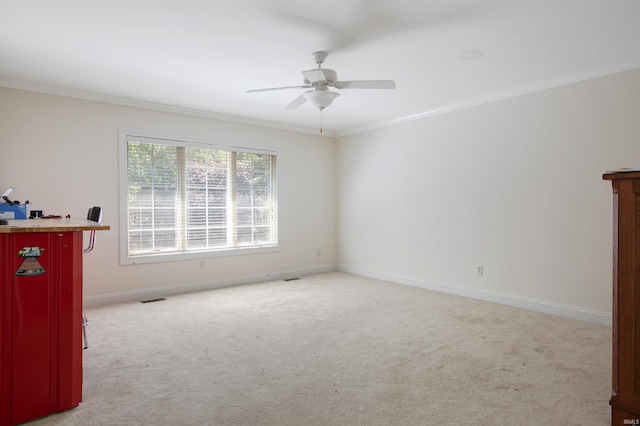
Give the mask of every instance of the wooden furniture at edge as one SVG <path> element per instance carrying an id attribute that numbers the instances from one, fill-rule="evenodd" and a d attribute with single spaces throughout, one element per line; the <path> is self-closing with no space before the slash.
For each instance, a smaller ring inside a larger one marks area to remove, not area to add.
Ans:
<path id="1" fill-rule="evenodd" d="M 108 230 L 109 226 L 86 220 L 48 219 L 9 220 L 7 225 L 0 225 L 0 426 L 22 423 L 75 407 L 82 401 L 82 287 L 83 231 Z"/>
<path id="2" fill-rule="evenodd" d="M 612 324 L 613 350 L 611 410 L 611 425 L 640 425 L 640 170 L 633 171 L 608 172 L 603 175 L 603 179 L 611 181 L 613 189 L 613 318 Z"/>

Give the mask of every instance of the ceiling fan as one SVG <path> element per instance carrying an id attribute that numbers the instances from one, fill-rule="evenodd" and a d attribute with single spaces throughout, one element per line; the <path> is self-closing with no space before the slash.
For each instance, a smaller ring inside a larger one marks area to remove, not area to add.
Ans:
<path id="1" fill-rule="evenodd" d="M 322 111 L 332 103 L 340 94 L 329 90 L 329 87 L 340 89 L 394 89 L 396 86 L 394 80 L 371 80 L 349 81 L 339 81 L 337 77 L 337 73 L 333 70 L 321 67 L 328 54 L 323 51 L 313 52 L 312 57 L 318 66 L 317 69 L 302 71 L 303 77 L 303 84 L 298 86 L 293 86 L 248 90 L 247 93 L 289 89 L 311 89 L 303 93 L 286 106 L 285 109 L 296 109 L 308 101 L 314 106 L 318 108 Z"/>

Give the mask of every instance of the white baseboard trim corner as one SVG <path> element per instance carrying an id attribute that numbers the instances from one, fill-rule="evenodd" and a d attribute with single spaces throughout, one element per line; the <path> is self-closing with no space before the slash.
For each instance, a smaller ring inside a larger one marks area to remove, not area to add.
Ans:
<path id="1" fill-rule="evenodd" d="M 136 302 L 161 298 L 174 295 L 234 286 L 239 285 L 256 283 L 302 276 L 335 271 L 337 266 L 333 264 L 319 266 L 271 272 L 267 273 L 224 280 L 199 282 L 128 291 L 89 296 L 83 297 L 83 304 L 85 308 L 121 303 Z"/>
<path id="2" fill-rule="evenodd" d="M 432 283 L 416 279 L 394 275 L 377 273 L 361 268 L 338 264 L 336 269 L 342 272 L 426 289 L 471 298 L 553 315 L 597 324 L 612 327 L 612 317 L 610 313 L 593 310 L 514 295 L 453 285 Z"/>

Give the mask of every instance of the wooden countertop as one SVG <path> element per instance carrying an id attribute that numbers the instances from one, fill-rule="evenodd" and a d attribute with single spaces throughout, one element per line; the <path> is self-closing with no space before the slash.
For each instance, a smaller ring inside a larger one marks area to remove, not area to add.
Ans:
<path id="1" fill-rule="evenodd" d="M 24 219 L 20 220 L 7 220 L 8 225 L 0 225 L 0 234 L 7 233 L 47 232 L 70 232 L 79 231 L 102 230 L 109 230 L 110 226 L 101 224 L 97 222 L 86 220 L 58 219 Z"/>

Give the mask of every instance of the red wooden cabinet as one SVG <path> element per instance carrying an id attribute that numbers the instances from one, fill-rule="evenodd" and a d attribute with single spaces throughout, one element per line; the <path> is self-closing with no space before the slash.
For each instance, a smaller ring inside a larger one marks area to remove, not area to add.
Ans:
<path id="1" fill-rule="evenodd" d="M 82 401 L 82 231 L 71 232 L 29 232 L 0 234 L 0 425 L 12 425 L 73 408 Z"/>
<path id="2" fill-rule="evenodd" d="M 610 400 L 612 420 L 612 425 L 627 425 L 640 424 L 640 171 L 606 173 L 603 177 L 606 180 L 611 180 L 613 189 L 613 318 L 612 326 L 613 340 L 612 395 Z"/>

